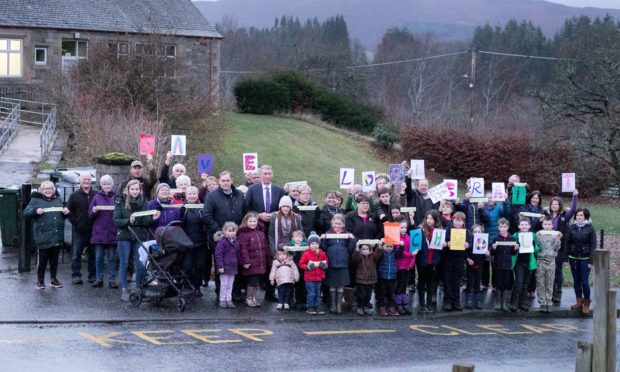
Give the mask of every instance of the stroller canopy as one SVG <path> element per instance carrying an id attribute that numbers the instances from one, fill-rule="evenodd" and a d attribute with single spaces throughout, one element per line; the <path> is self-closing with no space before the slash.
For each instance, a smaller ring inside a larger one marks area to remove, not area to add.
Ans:
<path id="1" fill-rule="evenodd" d="M 167 253 L 179 252 L 180 253 L 185 253 L 191 250 L 194 245 L 193 243 L 186 234 L 178 222 L 172 222 L 166 226 L 158 227 L 155 231 L 155 237 L 159 246 L 164 248 Z"/>

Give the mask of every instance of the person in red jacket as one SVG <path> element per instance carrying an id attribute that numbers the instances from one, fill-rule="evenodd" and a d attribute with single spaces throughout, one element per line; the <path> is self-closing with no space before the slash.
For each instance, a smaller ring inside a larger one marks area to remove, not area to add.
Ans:
<path id="1" fill-rule="evenodd" d="M 247 281 L 246 296 L 246 304 L 250 307 L 259 307 L 261 304 L 256 301 L 256 295 L 259 285 L 259 278 L 267 272 L 268 260 L 271 256 L 268 242 L 263 229 L 262 225 L 258 223 L 258 214 L 250 211 L 243 219 L 239 232 L 239 240 L 242 271 L 242 275 L 246 277 Z"/>
<path id="2" fill-rule="evenodd" d="M 328 266 L 328 259 L 325 253 L 319 246 L 320 238 L 315 232 L 311 232 L 308 238 L 309 249 L 304 252 L 300 260 L 299 266 L 304 272 L 304 278 L 307 290 L 307 313 L 313 315 L 321 315 L 325 313 L 319 307 L 321 291 L 321 283 L 325 278 L 325 271 Z"/>

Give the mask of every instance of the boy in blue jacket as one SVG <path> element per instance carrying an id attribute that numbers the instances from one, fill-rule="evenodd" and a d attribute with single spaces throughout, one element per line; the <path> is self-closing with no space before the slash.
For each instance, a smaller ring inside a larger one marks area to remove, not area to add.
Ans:
<path id="1" fill-rule="evenodd" d="M 398 270 L 397 265 L 397 257 L 402 254 L 403 247 L 400 245 L 398 249 L 394 250 L 394 246 L 390 244 L 382 244 L 380 248 L 383 252 L 378 264 L 378 281 L 375 288 L 375 292 L 380 315 L 385 316 L 389 314 L 393 316 L 398 316 L 399 314 L 395 307 L 394 296 L 395 291 L 397 274 Z"/>

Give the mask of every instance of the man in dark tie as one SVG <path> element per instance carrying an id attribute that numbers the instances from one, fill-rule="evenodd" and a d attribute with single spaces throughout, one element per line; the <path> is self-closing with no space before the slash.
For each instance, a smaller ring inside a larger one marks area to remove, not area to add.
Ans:
<path id="1" fill-rule="evenodd" d="M 261 182 L 250 186 L 246 195 L 246 210 L 255 212 L 259 214 L 259 219 L 264 226 L 265 233 L 269 230 L 270 214 L 277 211 L 279 207 L 279 201 L 285 194 L 284 190 L 279 186 L 272 183 L 273 173 L 273 168 L 269 165 L 263 165 L 260 169 L 259 173 Z M 275 288 L 269 284 L 268 275 L 265 285 L 265 299 L 271 301 L 278 301 L 274 294 Z M 267 274 L 270 273 L 268 269 Z"/>

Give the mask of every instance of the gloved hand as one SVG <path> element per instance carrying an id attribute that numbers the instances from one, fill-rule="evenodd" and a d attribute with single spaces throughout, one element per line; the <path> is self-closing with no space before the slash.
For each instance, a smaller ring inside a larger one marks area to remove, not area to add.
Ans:
<path id="1" fill-rule="evenodd" d="M 315 269 L 315 264 L 312 262 L 311 262 L 307 265 L 308 271 L 311 271 Z"/>
<path id="2" fill-rule="evenodd" d="M 328 267 L 327 266 L 325 262 L 321 261 L 319 264 L 319 267 L 324 270 Z"/>

